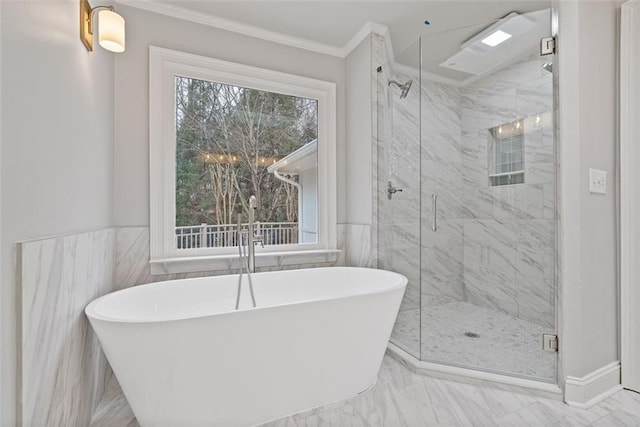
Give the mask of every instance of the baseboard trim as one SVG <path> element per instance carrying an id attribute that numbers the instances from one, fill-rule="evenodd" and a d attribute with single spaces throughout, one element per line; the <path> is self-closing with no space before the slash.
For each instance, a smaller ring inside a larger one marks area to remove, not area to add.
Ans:
<path id="1" fill-rule="evenodd" d="M 602 367 L 582 377 L 577 377 L 567 376 L 565 382 L 565 402 L 570 406 L 583 409 L 588 409 L 609 397 L 622 389 L 620 378 L 621 372 L 620 362 L 616 361 Z"/>
<path id="2" fill-rule="evenodd" d="M 489 387 L 509 391 L 527 394 L 538 397 L 542 397 L 561 401 L 563 396 L 561 388 L 555 384 L 487 372 L 471 369 L 423 361 L 417 359 L 394 344 L 389 343 L 387 349 L 387 354 L 397 360 L 410 370 L 419 374 L 442 379 Z"/>

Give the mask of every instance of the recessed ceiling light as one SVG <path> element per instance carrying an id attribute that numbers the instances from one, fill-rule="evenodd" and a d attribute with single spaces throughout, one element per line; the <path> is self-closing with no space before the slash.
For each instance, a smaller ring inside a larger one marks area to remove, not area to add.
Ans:
<path id="1" fill-rule="evenodd" d="M 513 12 L 473 35 L 460 45 L 460 50 L 439 64 L 441 67 L 478 76 L 488 72 L 519 56 L 528 50 L 537 49 L 541 37 L 548 32 L 548 23 L 550 19 L 550 8 L 521 15 Z M 511 37 L 499 45 L 492 46 L 486 42 L 494 42 L 490 39 L 502 33 Z"/>
<path id="2" fill-rule="evenodd" d="M 482 40 L 482 44 L 483 43 L 489 46 L 494 47 L 502 43 L 512 37 L 512 35 L 505 32 L 501 30 L 498 30 L 493 33 L 487 37 Z"/>

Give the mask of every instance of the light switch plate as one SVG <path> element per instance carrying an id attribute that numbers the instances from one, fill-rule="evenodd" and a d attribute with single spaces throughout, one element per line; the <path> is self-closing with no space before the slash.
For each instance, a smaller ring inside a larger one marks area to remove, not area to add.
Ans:
<path id="1" fill-rule="evenodd" d="M 602 194 L 606 194 L 606 184 L 607 172 L 602 170 L 593 169 L 589 169 L 589 189 L 591 193 Z"/>

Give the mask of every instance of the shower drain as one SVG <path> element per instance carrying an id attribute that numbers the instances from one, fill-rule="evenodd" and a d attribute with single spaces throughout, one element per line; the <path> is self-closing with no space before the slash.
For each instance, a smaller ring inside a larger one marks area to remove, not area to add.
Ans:
<path id="1" fill-rule="evenodd" d="M 477 333 L 473 332 L 466 332 L 465 331 L 464 336 L 472 338 L 478 338 L 481 336 Z"/>

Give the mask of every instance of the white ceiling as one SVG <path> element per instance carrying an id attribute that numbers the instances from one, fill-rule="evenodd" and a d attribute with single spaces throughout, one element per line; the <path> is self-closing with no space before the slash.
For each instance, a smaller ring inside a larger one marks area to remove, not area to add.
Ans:
<path id="1" fill-rule="evenodd" d="M 368 21 L 383 24 L 389 28 L 395 54 L 397 54 L 417 40 L 420 36 L 438 33 L 467 26 L 485 23 L 502 17 L 513 11 L 521 13 L 550 7 L 550 0 L 518 0 L 504 1 L 482 0 L 364 1 L 336 1 L 332 0 L 318 1 L 277 1 L 261 0 L 255 1 L 165 0 L 164 3 L 191 11 L 226 19 L 270 31 L 307 40 L 341 49 Z M 427 26 L 423 23 L 427 19 L 432 24 Z"/>

